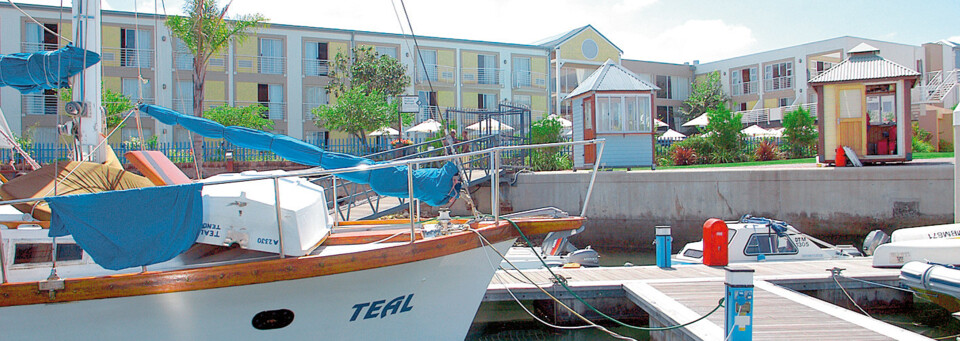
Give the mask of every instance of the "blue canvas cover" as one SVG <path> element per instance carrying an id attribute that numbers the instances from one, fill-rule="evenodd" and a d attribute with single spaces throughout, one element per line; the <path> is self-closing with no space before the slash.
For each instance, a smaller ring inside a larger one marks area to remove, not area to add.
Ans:
<path id="1" fill-rule="evenodd" d="M 100 61 L 100 56 L 96 53 L 79 48 L 71 44 L 55 51 L 45 51 L 30 53 L 18 53 L 6 55 L 0 55 L 0 86 L 10 86 L 25 94 L 37 92 L 48 89 L 55 89 L 69 87 L 69 78 Z"/>
<path id="2" fill-rule="evenodd" d="M 196 241 L 202 225 L 201 183 L 173 186 L 151 187 L 97 193 L 51 197 L 46 199 L 52 211 L 49 236 L 54 237 L 72 235 L 77 244 L 87 252 L 96 263 L 107 269 L 116 270 L 159 263 L 170 259 L 190 248 Z"/>
<path id="3" fill-rule="evenodd" d="M 325 169 L 335 169 L 377 164 L 371 160 L 351 155 L 325 151 L 317 146 L 287 136 L 234 126 L 226 127 L 216 122 L 179 113 L 170 109 L 148 104 L 141 104 L 139 110 L 169 125 L 179 124 L 185 128 L 207 138 L 223 138 L 236 145 L 257 150 L 270 151 L 290 161 L 305 165 L 321 167 Z M 448 204 L 450 200 L 458 197 L 460 184 L 453 185 L 459 170 L 453 162 L 447 162 L 443 167 L 418 169 L 414 171 L 414 197 L 432 206 L 439 206 Z M 360 184 L 370 184 L 372 189 L 379 194 L 404 198 L 408 197 L 407 166 L 397 166 L 388 168 L 339 174 L 336 176 Z"/>

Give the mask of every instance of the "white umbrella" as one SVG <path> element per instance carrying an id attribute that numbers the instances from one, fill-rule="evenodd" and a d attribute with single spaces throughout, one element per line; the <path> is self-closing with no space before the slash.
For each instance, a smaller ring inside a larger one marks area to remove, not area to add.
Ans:
<path id="1" fill-rule="evenodd" d="M 775 136 L 775 133 L 762 128 L 757 125 L 752 125 L 740 131 L 746 135 L 756 137 L 762 137 Z"/>
<path id="2" fill-rule="evenodd" d="M 432 119 L 429 119 L 425 121 L 410 128 L 404 131 L 407 133 L 415 132 L 426 133 L 432 133 L 437 132 L 441 130 L 441 123 L 438 122 Z"/>
<path id="3" fill-rule="evenodd" d="M 399 131 L 396 130 L 389 127 L 384 127 L 368 134 L 368 136 L 380 136 L 384 135 L 393 136 L 399 135 Z"/>
<path id="4" fill-rule="evenodd" d="M 566 128 L 568 127 L 572 127 L 572 122 L 555 114 L 552 114 L 548 116 L 548 117 L 556 120 L 560 122 L 562 127 Z"/>
<path id="5" fill-rule="evenodd" d="M 709 121 L 707 114 L 708 113 L 705 113 L 683 124 L 682 126 L 686 127 L 697 126 L 704 126 L 708 125 Z"/>
<path id="6" fill-rule="evenodd" d="M 767 130 L 773 135 L 771 136 L 782 137 L 785 128 L 772 128 Z"/>
<path id="7" fill-rule="evenodd" d="M 681 139 L 686 137 L 687 136 L 683 134 L 676 131 L 672 129 L 668 129 L 664 134 L 659 137 L 659 139 Z"/>
<path id="8" fill-rule="evenodd" d="M 489 119 L 475 123 L 466 127 L 466 129 L 471 130 L 499 131 L 513 130 L 513 128 L 494 119 L 490 118 Z"/>
<path id="9" fill-rule="evenodd" d="M 668 127 L 668 124 L 667 124 L 662 121 L 658 119 L 655 119 L 655 123 L 657 128 L 662 127 Z"/>

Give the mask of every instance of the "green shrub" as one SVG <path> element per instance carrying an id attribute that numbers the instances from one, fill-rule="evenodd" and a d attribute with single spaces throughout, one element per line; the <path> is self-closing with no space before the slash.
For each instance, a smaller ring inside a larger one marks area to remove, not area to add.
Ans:
<path id="1" fill-rule="evenodd" d="M 783 137 L 787 145 L 786 149 L 791 158 L 802 158 L 816 153 L 815 149 L 818 138 L 818 135 L 815 124 L 815 119 L 810 115 L 809 111 L 799 107 L 797 110 L 785 113 L 782 121 L 784 128 Z"/>
<path id="2" fill-rule="evenodd" d="M 938 151 L 941 152 L 953 152 L 954 148 L 953 144 L 949 141 L 947 141 L 942 139 L 938 141 Z"/>
<path id="3" fill-rule="evenodd" d="M 695 135 L 685 139 L 682 141 L 674 144 L 674 148 L 680 147 L 692 149 L 695 154 L 699 163 L 708 163 L 712 161 L 712 157 L 716 149 L 712 143 L 708 138 L 701 135 Z"/>
<path id="4" fill-rule="evenodd" d="M 560 147 L 544 148 L 531 150 L 529 159 L 532 171 L 546 171 L 566 169 L 572 168 L 572 162 L 569 157 L 560 152 Z M 531 124 L 530 143 L 535 144 L 551 143 L 560 142 L 562 139 L 562 125 L 558 120 L 553 117 L 547 116 Z"/>
<path id="5" fill-rule="evenodd" d="M 920 128 L 918 122 L 913 122 L 912 125 L 914 138 L 924 142 L 930 142 L 931 137 L 931 133 L 922 128 Z"/>
<path id="6" fill-rule="evenodd" d="M 913 153 L 933 152 L 934 148 L 929 142 L 923 141 L 920 137 L 914 136 L 912 140 L 912 149 Z"/>
<path id="7" fill-rule="evenodd" d="M 703 130 L 709 134 L 708 136 L 716 150 L 731 153 L 740 149 L 743 140 L 742 127 L 742 114 L 734 114 L 726 106 L 707 111 L 709 122 Z"/>

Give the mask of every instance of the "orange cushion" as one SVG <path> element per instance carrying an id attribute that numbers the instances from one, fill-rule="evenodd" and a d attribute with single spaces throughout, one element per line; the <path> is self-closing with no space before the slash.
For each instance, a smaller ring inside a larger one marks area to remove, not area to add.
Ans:
<path id="1" fill-rule="evenodd" d="M 130 151 L 124 154 L 128 161 L 132 164 L 145 176 L 156 185 L 164 185 L 185 184 L 193 182 L 160 151 Z"/>

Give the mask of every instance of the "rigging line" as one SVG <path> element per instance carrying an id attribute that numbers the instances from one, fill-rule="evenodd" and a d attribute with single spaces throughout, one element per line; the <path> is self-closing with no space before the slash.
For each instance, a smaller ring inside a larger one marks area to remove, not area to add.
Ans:
<path id="1" fill-rule="evenodd" d="M 145 143 L 142 128 L 139 109 L 139 104 L 143 103 L 143 86 L 144 80 L 142 72 L 142 64 L 140 52 L 142 48 L 139 44 L 140 33 L 139 26 L 139 13 L 137 3 L 138 1 L 134 0 L 134 14 L 135 20 L 134 24 L 135 28 L 134 33 L 135 40 L 134 45 L 134 54 L 137 65 L 137 71 L 138 75 L 137 82 L 138 95 L 137 104 L 134 109 L 136 113 L 135 117 L 136 129 L 138 134 L 139 150 L 143 152 Z"/>
<path id="2" fill-rule="evenodd" d="M 73 44 L 73 41 L 48 28 L 41 23 L 33 17 L 27 13 L 19 7 L 11 0 L 7 0 L 7 2 L 20 12 L 39 26 L 48 32 L 57 36 Z M 62 7 L 62 1 L 61 3 L 61 9 Z"/>
<path id="3" fill-rule="evenodd" d="M 426 65 L 419 47 L 418 41 L 412 27 L 407 10 L 406 11 L 404 0 L 400 0 L 407 22 L 409 28 L 411 33 L 409 34 L 413 37 L 414 43 L 415 48 L 416 46 L 416 53 L 419 58 L 420 62 L 425 71 Z M 431 92 L 435 92 L 434 91 L 430 77 L 426 77 Z"/>

